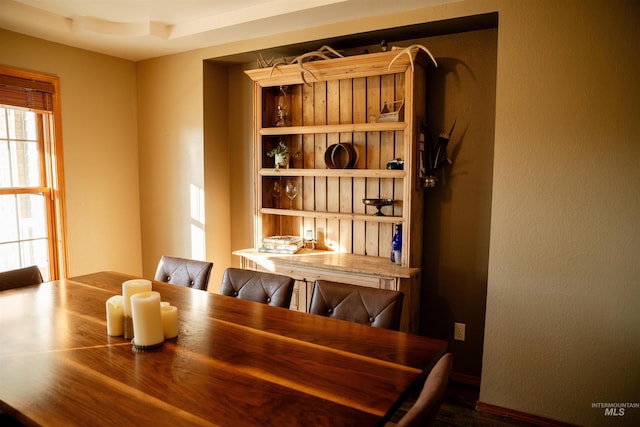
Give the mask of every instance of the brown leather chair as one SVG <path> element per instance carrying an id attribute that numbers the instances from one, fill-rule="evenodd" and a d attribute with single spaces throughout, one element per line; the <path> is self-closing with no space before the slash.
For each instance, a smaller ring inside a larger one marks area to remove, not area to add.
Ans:
<path id="1" fill-rule="evenodd" d="M 213 266 L 212 262 L 194 260 L 176 257 L 162 256 L 157 268 L 154 280 L 206 291 L 208 288 L 209 277 Z"/>
<path id="2" fill-rule="evenodd" d="M 310 313 L 393 330 L 399 330 L 399 328 L 404 293 L 397 291 L 346 284 L 323 280 L 315 280 L 309 311 Z"/>
<path id="3" fill-rule="evenodd" d="M 10 289 L 36 284 L 42 283 L 43 279 L 40 270 L 36 265 L 26 267 L 3 272 L 0 272 L 0 291 Z"/>
<path id="4" fill-rule="evenodd" d="M 259 271 L 234 268 L 227 268 L 223 275 L 220 294 L 224 295 L 266 304 L 273 306 L 289 308 L 292 296 L 294 284 L 294 279 L 287 276 Z"/>
<path id="5" fill-rule="evenodd" d="M 432 424 L 436 416 L 439 409 L 447 387 L 453 363 L 453 353 L 447 353 L 437 362 L 428 375 L 422 390 L 415 403 L 403 417 L 397 423 L 396 427 L 416 427 L 428 426 Z"/>

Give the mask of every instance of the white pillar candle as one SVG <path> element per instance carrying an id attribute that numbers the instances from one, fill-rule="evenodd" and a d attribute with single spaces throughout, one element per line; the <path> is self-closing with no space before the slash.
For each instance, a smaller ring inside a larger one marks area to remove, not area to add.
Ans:
<path id="1" fill-rule="evenodd" d="M 176 337 L 178 334 L 178 312 L 177 307 L 173 306 L 167 305 L 161 307 L 162 322 L 163 326 L 164 336 L 165 339 L 170 339 Z"/>
<path id="2" fill-rule="evenodd" d="M 123 306 L 124 324 L 124 338 L 129 339 L 133 338 L 133 329 L 131 305 L 130 300 L 131 296 L 141 292 L 147 292 L 152 290 L 152 283 L 150 280 L 142 279 L 132 279 L 122 283 Z"/>
<path id="3" fill-rule="evenodd" d="M 131 306 L 134 335 L 133 341 L 136 346 L 151 346 L 161 344 L 164 340 L 164 333 L 161 313 L 160 296 L 158 292 L 149 291 L 134 294 L 131 298 Z"/>
<path id="4" fill-rule="evenodd" d="M 106 300 L 106 310 L 107 330 L 108 336 L 122 336 L 124 332 L 124 317 L 122 304 L 123 298 L 121 295 L 115 295 Z"/>

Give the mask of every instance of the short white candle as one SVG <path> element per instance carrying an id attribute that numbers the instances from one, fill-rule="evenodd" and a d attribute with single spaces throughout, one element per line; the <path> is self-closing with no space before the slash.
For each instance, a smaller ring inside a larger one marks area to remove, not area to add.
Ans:
<path id="1" fill-rule="evenodd" d="M 121 336 L 124 332 L 124 317 L 122 303 L 124 298 L 120 295 L 115 295 L 106 300 L 106 310 L 107 330 L 108 336 Z"/>
<path id="2" fill-rule="evenodd" d="M 123 306 L 124 322 L 124 338 L 129 339 L 133 338 L 133 332 L 132 317 L 131 304 L 130 300 L 131 296 L 141 292 L 147 292 L 152 290 L 152 283 L 150 280 L 142 279 L 132 279 L 122 283 Z"/>
<path id="3" fill-rule="evenodd" d="M 165 339 L 170 339 L 176 337 L 178 334 L 179 329 L 178 324 L 178 312 L 177 307 L 168 305 L 161 307 L 162 322 L 163 326 L 164 336 Z"/>
<path id="4" fill-rule="evenodd" d="M 150 292 L 142 292 L 134 294 L 131 298 L 131 305 L 134 335 L 134 344 L 138 346 L 150 346 L 162 343 L 164 339 L 163 323 L 161 314 L 160 295 L 158 292 L 148 291 Z"/>

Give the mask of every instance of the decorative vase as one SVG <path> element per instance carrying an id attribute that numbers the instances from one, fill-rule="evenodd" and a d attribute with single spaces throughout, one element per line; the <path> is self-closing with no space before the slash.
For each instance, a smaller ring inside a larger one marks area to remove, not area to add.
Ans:
<path id="1" fill-rule="evenodd" d="M 275 167 L 276 169 L 283 168 L 288 168 L 289 166 L 290 156 L 287 152 L 287 154 L 275 154 L 274 158 L 275 162 Z"/>

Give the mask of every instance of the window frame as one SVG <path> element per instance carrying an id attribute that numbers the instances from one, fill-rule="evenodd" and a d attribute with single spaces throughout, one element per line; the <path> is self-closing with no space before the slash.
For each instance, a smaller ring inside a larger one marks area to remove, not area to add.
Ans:
<path id="1" fill-rule="evenodd" d="M 36 113 L 37 120 L 39 153 L 41 169 L 40 187 L 24 187 L 0 188 L 0 195 L 27 194 L 44 194 L 46 203 L 50 276 L 50 280 L 55 280 L 67 277 L 68 267 L 64 167 L 62 143 L 62 138 L 60 88 L 60 79 L 56 76 L 17 69 L 0 65 L 0 75 L 25 80 L 36 86 L 40 83 L 45 83 L 52 87 L 51 100 L 51 106 L 47 109 L 29 108 Z M 49 119 L 48 126 L 52 133 L 44 132 L 45 126 L 44 119 Z M 24 106 L 7 103 L 0 101 L 3 104 L 19 108 Z"/>

